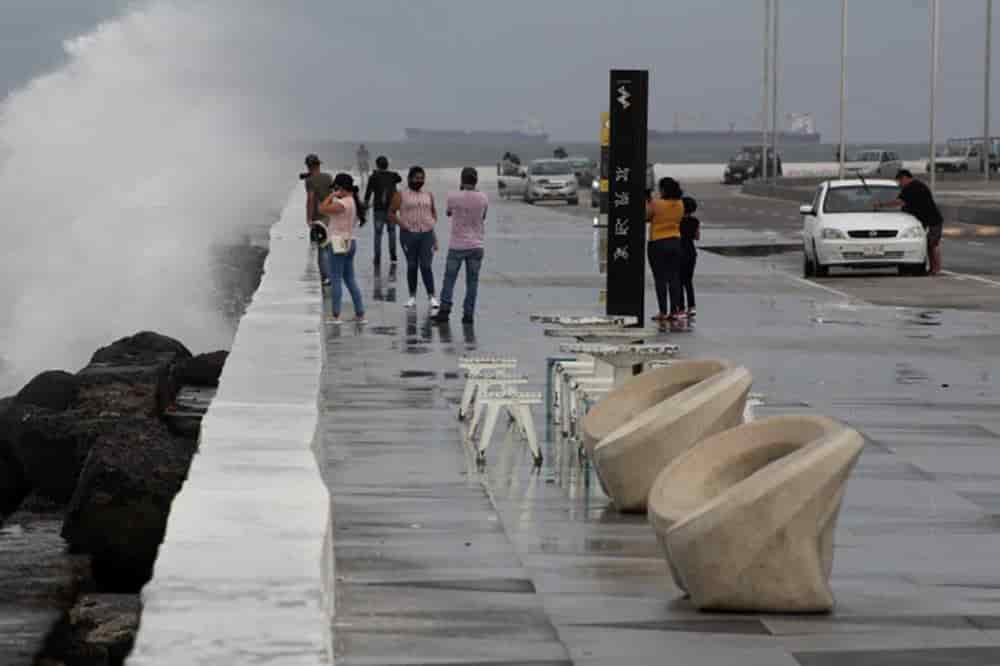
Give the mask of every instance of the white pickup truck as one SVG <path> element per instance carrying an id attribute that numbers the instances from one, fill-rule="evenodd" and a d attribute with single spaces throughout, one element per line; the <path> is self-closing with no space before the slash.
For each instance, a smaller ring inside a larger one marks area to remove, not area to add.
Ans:
<path id="1" fill-rule="evenodd" d="M 953 172 L 982 171 L 981 146 L 972 146 L 951 146 L 935 156 L 935 171 L 940 173 L 947 172 Z M 996 154 L 991 154 L 989 158 L 991 171 L 996 171 L 1000 165 Z M 925 168 L 930 172 L 930 165 L 929 160 Z"/>
<path id="2" fill-rule="evenodd" d="M 863 150 L 852 156 L 845 163 L 845 171 L 851 174 L 859 174 L 866 177 L 894 178 L 899 170 L 903 168 L 903 163 L 895 152 L 881 149 L 868 149 Z"/>

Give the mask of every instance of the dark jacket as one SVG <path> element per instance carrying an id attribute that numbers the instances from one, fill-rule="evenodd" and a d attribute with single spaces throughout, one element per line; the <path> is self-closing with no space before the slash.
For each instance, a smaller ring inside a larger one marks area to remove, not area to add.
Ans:
<path id="1" fill-rule="evenodd" d="M 403 180 L 396 171 L 376 169 L 369 177 L 364 198 L 366 204 L 373 199 L 373 209 L 377 211 L 387 211 L 391 202 L 392 198 L 396 191 L 396 186 Z"/>

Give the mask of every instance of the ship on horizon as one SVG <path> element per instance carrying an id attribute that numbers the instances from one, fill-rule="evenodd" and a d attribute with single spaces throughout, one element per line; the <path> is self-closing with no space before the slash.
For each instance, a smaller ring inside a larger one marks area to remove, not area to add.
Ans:
<path id="1" fill-rule="evenodd" d="M 505 145 L 531 145 L 544 144 L 548 142 L 549 136 L 546 132 L 533 132 L 517 130 L 508 131 L 498 130 L 464 130 L 413 128 L 405 128 L 405 137 L 408 142 L 421 143 L 439 143 L 488 145 L 492 144 Z"/>
<path id="2" fill-rule="evenodd" d="M 674 115 L 674 125 L 671 131 L 649 130 L 649 139 L 650 143 L 697 143 L 722 144 L 736 146 L 761 143 L 763 138 L 763 129 L 736 129 L 735 124 L 731 122 L 728 130 L 703 129 L 681 129 L 682 120 L 686 117 L 680 113 Z M 822 136 L 815 129 L 815 122 L 811 113 L 787 113 L 785 119 L 786 127 L 777 133 L 778 144 L 819 144 Z M 701 116 L 695 115 L 699 120 Z"/>

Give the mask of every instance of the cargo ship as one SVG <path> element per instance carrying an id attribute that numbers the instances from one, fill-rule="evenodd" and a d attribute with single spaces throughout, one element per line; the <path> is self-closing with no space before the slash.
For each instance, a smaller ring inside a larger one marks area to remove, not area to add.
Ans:
<path id="1" fill-rule="evenodd" d="M 447 130 L 433 129 L 408 128 L 404 129 L 406 141 L 414 143 L 482 145 L 512 146 L 517 145 L 539 145 L 548 143 L 548 134 L 544 132 L 506 131 L 476 130 Z"/>

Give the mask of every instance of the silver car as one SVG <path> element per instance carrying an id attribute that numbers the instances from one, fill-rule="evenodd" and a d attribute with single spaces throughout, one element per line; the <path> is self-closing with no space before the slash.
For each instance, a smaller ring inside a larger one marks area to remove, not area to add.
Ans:
<path id="1" fill-rule="evenodd" d="M 573 166 L 568 160 L 554 159 L 539 159 L 531 162 L 528 167 L 523 200 L 527 203 L 532 204 L 538 201 L 549 200 L 561 200 L 576 206 L 579 202 L 578 185 Z"/>

